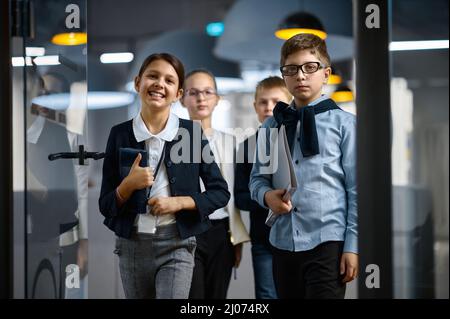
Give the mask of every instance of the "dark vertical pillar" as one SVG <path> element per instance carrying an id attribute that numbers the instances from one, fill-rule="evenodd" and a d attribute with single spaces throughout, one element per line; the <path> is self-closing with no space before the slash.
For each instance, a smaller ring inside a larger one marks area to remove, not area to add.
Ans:
<path id="1" fill-rule="evenodd" d="M 390 32 L 390 0 L 354 0 L 354 34 L 356 41 L 356 90 L 357 122 L 358 192 L 360 273 L 358 291 L 360 298 L 393 298 L 392 258 L 391 195 L 391 136 L 390 103 L 390 56 L 389 52 Z M 374 272 L 366 273 L 366 267 L 372 264 L 379 267 L 380 288 L 369 288 L 366 284 L 366 279 Z M 375 25 L 379 18 L 379 26 Z M 376 6 L 375 11 L 371 7 Z"/>
<path id="2" fill-rule="evenodd" d="M 0 52 L 0 298 L 11 298 L 12 296 L 12 226 L 12 209 L 13 205 L 12 192 L 12 100 L 11 77 L 11 17 L 10 12 L 11 4 L 10 0 L 0 1 L 0 42 L 2 45 Z"/>

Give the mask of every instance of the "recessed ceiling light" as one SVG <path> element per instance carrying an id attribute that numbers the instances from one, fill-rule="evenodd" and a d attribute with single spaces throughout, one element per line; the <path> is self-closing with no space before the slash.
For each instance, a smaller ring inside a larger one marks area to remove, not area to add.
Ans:
<path id="1" fill-rule="evenodd" d="M 420 50 L 443 49 L 449 49 L 449 40 L 431 40 L 429 41 L 394 41 L 390 43 L 389 48 L 390 51 L 401 51 Z"/>
<path id="2" fill-rule="evenodd" d="M 128 63 L 132 61 L 133 61 L 134 57 L 133 53 L 127 52 L 123 52 L 121 53 L 105 53 L 100 56 L 100 60 L 101 62 L 106 64 L 111 63 Z"/>
<path id="3" fill-rule="evenodd" d="M 45 48 L 43 47 L 26 47 L 25 52 L 26 50 L 26 56 L 36 57 L 37 56 L 41 56 L 45 55 Z"/>

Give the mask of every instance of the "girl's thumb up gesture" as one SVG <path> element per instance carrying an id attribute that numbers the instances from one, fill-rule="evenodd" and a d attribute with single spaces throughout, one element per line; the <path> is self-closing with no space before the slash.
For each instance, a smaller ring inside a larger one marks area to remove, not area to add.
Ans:
<path id="1" fill-rule="evenodd" d="M 154 181 L 153 170 L 149 167 L 140 167 L 139 164 L 142 158 L 141 152 L 137 155 L 136 159 L 135 159 L 128 175 L 126 178 L 127 180 L 127 184 L 129 184 L 131 189 L 136 190 L 142 189 L 148 187 L 152 185 Z"/>

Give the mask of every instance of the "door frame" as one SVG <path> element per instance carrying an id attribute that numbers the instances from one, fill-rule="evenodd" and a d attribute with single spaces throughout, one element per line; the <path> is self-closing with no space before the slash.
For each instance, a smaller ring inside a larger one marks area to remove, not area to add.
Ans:
<path id="1" fill-rule="evenodd" d="M 0 148 L 1 152 L 0 169 L 0 299 L 12 298 L 13 294 L 13 277 L 12 256 L 13 239 L 12 235 L 13 189 L 12 171 L 13 173 L 12 134 L 12 91 L 11 76 L 12 72 L 11 57 L 11 0 L 0 1 L 0 41 L 3 45 L 3 49 L 0 52 Z"/>
<path id="2" fill-rule="evenodd" d="M 356 96 L 357 114 L 357 170 L 358 192 L 358 228 L 359 264 L 358 297 L 364 299 L 371 298 L 393 299 L 392 219 L 392 211 L 391 146 L 391 113 L 390 96 L 391 62 L 389 47 L 391 32 L 391 0 L 353 0 L 354 14 L 354 29 L 356 61 L 356 84 L 357 92 Z M 378 7 L 380 26 L 374 28 L 366 26 L 366 20 L 371 10 L 369 5 Z M 366 284 L 368 276 L 379 276 L 379 287 L 371 287 Z"/>

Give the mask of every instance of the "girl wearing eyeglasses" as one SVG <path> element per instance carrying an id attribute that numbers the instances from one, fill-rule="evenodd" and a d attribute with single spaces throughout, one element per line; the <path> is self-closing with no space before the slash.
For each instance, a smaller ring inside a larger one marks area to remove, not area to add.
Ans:
<path id="1" fill-rule="evenodd" d="M 242 244 L 250 239 L 247 231 L 242 221 L 239 210 L 235 207 L 233 195 L 234 177 L 234 158 L 236 142 L 234 136 L 212 128 L 212 114 L 220 99 L 217 93 L 217 87 L 214 75 L 208 70 L 199 69 L 190 72 L 186 77 L 184 88 L 184 93 L 181 99 L 182 105 L 187 108 L 191 120 L 199 121 L 211 146 L 216 161 L 228 185 L 228 189 L 231 194 L 231 198 L 226 207 L 217 210 L 208 217 L 213 227 L 206 232 L 196 236 L 197 242 L 197 247 L 195 255 L 195 264 L 190 294 L 190 298 L 197 299 L 225 299 L 230 281 L 233 268 L 239 266 L 242 254 Z"/>

